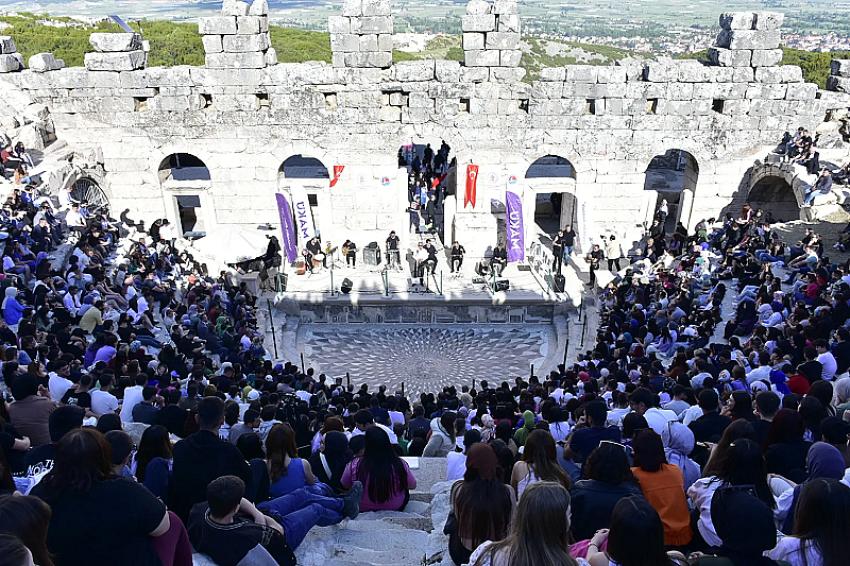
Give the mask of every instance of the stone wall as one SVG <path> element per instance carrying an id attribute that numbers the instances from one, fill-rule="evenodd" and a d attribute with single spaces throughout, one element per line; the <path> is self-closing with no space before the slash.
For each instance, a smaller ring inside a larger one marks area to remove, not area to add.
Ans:
<path id="1" fill-rule="evenodd" d="M 803 82 L 800 68 L 775 65 L 781 17 L 773 14 L 724 14 L 712 66 L 693 61 L 665 61 L 617 66 L 569 66 L 543 69 L 539 80 L 527 84 L 513 59 L 519 27 L 515 0 L 473 1 L 464 22 L 465 63 L 434 60 L 398 63 L 385 68 L 379 53 L 389 53 L 385 0 L 347 0 L 342 16 L 330 18 L 334 66 L 321 63 L 242 65 L 224 69 L 216 65 L 112 71 L 72 68 L 36 73 L 28 70 L 0 75 L 0 82 L 10 83 L 50 109 L 58 134 L 73 145 L 101 145 L 108 192 L 116 209 L 128 207 L 144 218 L 178 215 L 174 195 L 200 192 L 205 226 L 278 223 L 273 194 L 297 182 L 318 195 L 318 224 L 324 240 L 351 237 L 382 242 L 388 229 L 406 231 L 406 173 L 396 167 L 396 154 L 402 144 L 448 142 L 459 165 L 457 190 L 462 194 L 466 163 L 480 165 L 476 208 L 458 206 L 446 236 L 459 239 L 476 256 L 497 239 L 498 216 L 490 202 L 503 199 L 506 186 L 522 195 L 531 229 L 536 193 L 524 184 L 526 170 L 539 156 L 558 155 L 570 160 L 577 173 L 564 190 L 576 195 L 578 228 L 584 243 L 607 230 L 635 240 L 657 195 L 644 189 L 644 171 L 653 157 L 673 148 L 688 151 L 698 163 L 699 177 L 682 221 L 691 225 L 729 205 L 745 171 L 789 130 L 802 126 L 815 128 L 830 109 L 850 106 L 844 98 L 824 98 L 817 85 Z M 201 186 L 163 186 L 157 171 L 161 162 L 172 153 L 194 154 L 208 166 L 211 180 Z M 297 154 L 319 158 L 330 172 L 335 164 L 346 166 L 338 183 L 281 179 L 278 171 L 285 158 Z M 204 38 L 237 36 L 202 19 Z M 473 32 L 472 16 L 488 20 Z M 232 10 L 252 10 L 230 2 Z"/>

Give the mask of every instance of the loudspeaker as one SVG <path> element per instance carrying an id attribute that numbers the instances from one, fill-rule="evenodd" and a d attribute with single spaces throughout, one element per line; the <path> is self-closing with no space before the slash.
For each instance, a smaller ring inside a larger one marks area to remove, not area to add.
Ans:
<path id="1" fill-rule="evenodd" d="M 340 287 L 340 291 L 344 294 L 349 294 L 353 288 L 353 283 L 349 278 L 345 278 L 342 282 Z"/>
<path id="2" fill-rule="evenodd" d="M 362 255 L 364 264 L 372 266 L 378 266 L 381 262 L 381 254 L 379 248 L 367 247 L 363 249 Z"/>
<path id="3" fill-rule="evenodd" d="M 555 293 L 565 293 L 565 277 L 561 274 L 555 274 L 553 278 L 553 285 Z"/>
<path id="4" fill-rule="evenodd" d="M 506 279 L 498 279 L 495 283 L 495 291 L 497 292 L 504 291 L 508 291 L 510 287 L 510 282 Z"/>

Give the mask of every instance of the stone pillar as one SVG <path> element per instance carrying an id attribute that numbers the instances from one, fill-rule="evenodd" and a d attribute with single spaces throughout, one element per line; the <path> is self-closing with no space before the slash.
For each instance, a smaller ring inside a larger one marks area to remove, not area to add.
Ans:
<path id="1" fill-rule="evenodd" d="M 850 94 L 850 60 L 840 60 L 836 59 L 831 62 L 831 72 L 826 84 L 827 89 L 838 92 Z"/>
<path id="2" fill-rule="evenodd" d="M 522 56 L 520 48 L 520 22 L 516 0 L 497 0 L 493 3 L 483 0 L 471 0 L 467 6 L 466 13 L 462 18 L 464 64 L 468 67 L 518 67 Z"/>
<path id="3" fill-rule="evenodd" d="M 96 52 L 86 53 L 84 57 L 85 68 L 91 71 L 130 71 L 145 68 L 147 56 L 141 36 L 136 33 L 91 33 L 89 42 Z"/>
<path id="4" fill-rule="evenodd" d="M 262 68 L 277 64 L 276 50 L 271 46 L 269 30 L 268 5 L 267 0 L 255 0 L 251 3 L 235 0 L 224 0 L 221 16 L 199 18 L 198 25 L 205 51 L 205 65 L 209 68 L 238 69 L 243 68 Z"/>
<path id="5" fill-rule="evenodd" d="M 6 73 L 19 71 L 24 68 L 23 59 L 22 55 L 16 51 L 16 46 L 12 37 L 8 36 L 0 36 L 0 73 Z"/>
<path id="6" fill-rule="evenodd" d="M 721 29 L 714 46 L 709 49 L 709 59 L 713 65 L 727 67 L 772 67 L 780 64 L 783 56 L 780 46 L 781 34 L 780 30 L 784 17 L 783 13 L 767 12 L 733 12 L 720 14 L 719 22 Z"/>
<path id="7" fill-rule="evenodd" d="M 342 15 L 329 17 L 328 23 L 332 53 L 333 67 L 378 68 L 388 68 L 392 65 L 393 33 L 393 20 L 389 0 L 345 0 Z"/>

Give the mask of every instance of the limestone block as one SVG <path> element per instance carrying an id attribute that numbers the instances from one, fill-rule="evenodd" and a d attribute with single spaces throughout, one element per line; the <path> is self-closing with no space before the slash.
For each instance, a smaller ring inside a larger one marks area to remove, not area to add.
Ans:
<path id="1" fill-rule="evenodd" d="M 778 65 L 783 60 L 783 51 L 780 49 L 770 49 L 768 50 L 756 50 L 752 51 L 752 61 L 751 63 L 753 67 L 770 66 Z"/>
<path id="2" fill-rule="evenodd" d="M 435 76 L 435 62 L 432 60 L 425 60 L 421 61 L 412 61 L 400 62 L 393 66 L 393 71 L 394 79 L 401 82 L 428 81 L 434 80 Z"/>
<path id="3" fill-rule="evenodd" d="M 239 0 L 224 0 L 221 13 L 224 15 L 233 16 L 244 16 L 248 15 L 250 8 L 249 3 Z"/>
<path id="4" fill-rule="evenodd" d="M 713 91 L 711 96 L 705 98 L 717 98 L 727 100 L 737 100 L 745 98 L 748 85 L 741 83 L 729 82 L 731 83 L 717 83 L 709 86 L 713 87 Z"/>
<path id="5" fill-rule="evenodd" d="M 818 91 L 818 85 L 811 83 L 797 83 L 795 84 L 789 84 L 787 88 L 785 99 L 788 100 L 814 100 Z"/>
<path id="6" fill-rule="evenodd" d="M 428 109 L 422 108 L 401 108 L 401 117 L 402 123 L 424 123 L 428 121 L 429 117 Z"/>
<path id="7" fill-rule="evenodd" d="M 560 82 L 564 82 L 566 75 L 566 70 L 562 67 L 549 67 L 540 69 L 540 81 Z"/>
<path id="8" fill-rule="evenodd" d="M 92 33 L 89 38 L 89 42 L 96 52 L 106 53 L 117 52 L 125 52 L 139 50 L 142 48 L 140 35 L 135 33 Z"/>
<path id="9" fill-rule="evenodd" d="M 522 50 L 501 50 L 499 63 L 503 67 L 515 67 L 519 66 L 522 56 Z"/>
<path id="10" fill-rule="evenodd" d="M 362 16 L 390 16 L 391 14 L 390 4 L 389 0 L 362 0 Z"/>
<path id="11" fill-rule="evenodd" d="M 29 69 L 35 72 L 46 72 L 60 69 L 64 67 L 64 62 L 56 59 L 52 53 L 39 53 L 29 58 L 28 65 Z"/>
<path id="12" fill-rule="evenodd" d="M 781 33 L 777 30 L 723 30 L 717 37 L 716 46 L 732 49 L 745 49 L 756 50 L 775 49 L 779 47 L 781 39 Z"/>
<path id="13" fill-rule="evenodd" d="M 500 58 L 499 51 L 495 50 L 464 50 L 465 65 L 468 67 L 479 67 L 500 66 Z"/>
<path id="14" fill-rule="evenodd" d="M 787 84 L 768 84 L 750 83 L 746 93 L 746 98 L 753 100 L 761 99 L 768 100 L 779 100 L 784 99 L 787 91 Z"/>
<path id="15" fill-rule="evenodd" d="M 725 30 L 748 30 L 753 29 L 753 25 L 755 21 L 755 15 L 751 12 L 728 12 L 726 13 L 721 13 L 719 20 L 720 27 Z"/>
<path id="16" fill-rule="evenodd" d="M 355 34 L 331 34 L 330 39 L 331 49 L 334 51 L 351 52 L 360 51 L 360 36 Z"/>
<path id="17" fill-rule="evenodd" d="M 516 0 L 496 0 L 493 9 L 494 13 L 502 15 L 505 14 L 518 14 L 518 5 Z"/>
<path id="18" fill-rule="evenodd" d="M 223 50 L 223 36 L 217 35 L 205 35 L 201 37 L 204 48 L 205 53 L 221 53 Z M 234 37 L 232 36 L 224 36 L 227 37 Z"/>
<path id="19" fill-rule="evenodd" d="M 262 18 L 258 16 L 245 16 L 237 18 L 237 34 L 242 35 L 261 34 L 261 22 Z"/>
<path id="20" fill-rule="evenodd" d="M 707 69 L 711 82 L 731 82 L 733 79 L 734 69 L 731 67 L 708 67 Z"/>
<path id="21" fill-rule="evenodd" d="M 351 19 L 351 23 L 352 33 L 367 34 L 389 34 L 393 33 L 393 18 L 390 16 L 377 16 L 365 17 Z"/>
<path id="22" fill-rule="evenodd" d="M 199 34 L 204 35 L 235 35 L 237 32 L 237 27 L 236 18 L 232 16 L 218 16 L 214 17 L 203 17 L 198 19 Z"/>
<path id="23" fill-rule="evenodd" d="M 340 68 L 345 67 L 345 54 L 342 52 L 336 52 L 336 51 L 332 53 L 332 61 L 331 63 L 333 67 Z"/>
<path id="24" fill-rule="evenodd" d="M 253 0 L 251 4 L 249 9 L 248 14 L 254 16 L 268 16 L 269 10 L 268 0 Z"/>
<path id="25" fill-rule="evenodd" d="M 714 65 L 726 67 L 743 67 L 750 66 L 751 62 L 751 57 L 752 51 L 748 50 L 733 50 L 717 47 L 711 47 L 708 51 L 709 60 Z"/>
<path id="26" fill-rule="evenodd" d="M 329 16 L 328 21 L 328 31 L 332 34 L 347 34 L 351 32 L 350 18 L 343 16 Z"/>
<path id="27" fill-rule="evenodd" d="M 393 35 L 388 33 L 383 34 L 377 34 L 377 51 L 392 51 L 393 47 Z"/>
<path id="28" fill-rule="evenodd" d="M 223 69 L 238 69 L 242 68 L 251 69 L 260 69 L 266 66 L 264 53 L 260 52 L 251 52 L 249 53 L 211 53 L 206 55 L 205 60 L 205 67 Z"/>
<path id="29" fill-rule="evenodd" d="M 345 53 L 345 66 L 352 67 L 377 68 L 387 68 L 391 66 L 392 62 L 392 53 L 388 52 L 360 52 L 356 53 Z"/>
<path id="30" fill-rule="evenodd" d="M 778 30 L 781 28 L 784 18 L 784 14 L 777 12 L 756 12 L 754 15 L 755 17 L 753 29 L 760 30 Z"/>
<path id="31" fill-rule="evenodd" d="M 463 33 L 462 40 L 462 48 L 465 50 L 483 50 L 485 47 L 485 40 L 486 34 L 472 32 L 470 33 Z"/>
<path id="32" fill-rule="evenodd" d="M 843 77 L 835 75 L 832 75 L 827 78 L 826 86 L 828 91 L 829 90 L 842 93 L 850 93 L 850 78 Z M 0 56 L 0 69 L 2 69 L 2 56 Z"/>
<path id="33" fill-rule="evenodd" d="M 17 52 L 16 46 L 13 38 L 9 36 L 0 36 L 0 54 L 12 54 Z"/>
<path id="34" fill-rule="evenodd" d="M 564 84 L 559 82 L 550 82 L 536 81 L 532 84 L 531 97 L 537 99 L 561 99 L 564 95 Z"/>
<path id="35" fill-rule="evenodd" d="M 754 69 L 750 67 L 742 67 L 738 68 L 734 68 L 733 77 L 733 82 L 752 82 L 754 79 Z"/>
<path id="36" fill-rule="evenodd" d="M 488 80 L 489 76 L 489 69 L 478 67 L 471 67 L 467 65 L 459 68 L 459 83 L 480 83 Z"/>
<path id="37" fill-rule="evenodd" d="M 277 65 L 278 61 L 276 49 L 270 46 L 265 53 L 265 61 L 267 66 Z"/>
<path id="38" fill-rule="evenodd" d="M 495 67 L 490 70 L 490 78 L 492 81 L 513 83 L 522 81 L 526 74 L 526 70 L 519 67 L 511 67 L 505 66 L 503 67 Z M 514 107 L 518 108 L 517 101 L 515 100 L 508 100 L 500 102 L 514 102 Z"/>
<path id="39" fill-rule="evenodd" d="M 357 50 L 362 51 L 378 51 L 377 35 L 373 34 L 368 34 L 359 36 L 359 45 Z"/>
<path id="40" fill-rule="evenodd" d="M 345 0 L 343 6 L 342 15 L 345 16 L 357 17 L 362 16 L 362 0 Z"/>
<path id="41" fill-rule="evenodd" d="M 597 79 L 597 67 L 586 65 L 568 65 L 564 67 L 565 71 L 565 79 L 567 82 L 590 83 L 596 83 Z"/>
<path id="42" fill-rule="evenodd" d="M 383 106 L 380 111 L 380 120 L 384 122 L 397 122 L 401 120 L 401 108 L 397 106 Z"/>
<path id="43" fill-rule="evenodd" d="M 518 49 L 520 37 L 518 33 L 492 32 L 486 34 L 486 49 Z"/>
<path id="44" fill-rule="evenodd" d="M 850 59 L 833 59 L 831 63 L 831 74 L 836 75 L 841 77 L 850 78 Z"/>
<path id="45" fill-rule="evenodd" d="M 416 92 L 411 92 L 408 97 L 408 106 L 411 108 L 427 108 L 434 109 L 434 100 L 429 97 L 426 93 Z"/>
<path id="46" fill-rule="evenodd" d="M 460 79 L 460 69 L 461 71 L 460 62 L 452 61 L 436 60 L 435 63 L 435 76 L 438 81 L 446 83 L 457 83 Z"/>
<path id="47" fill-rule="evenodd" d="M 783 82 L 781 68 L 777 67 L 759 67 L 755 69 L 755 78 L 756 82 L 767 83 L 779 83 Z"/>
<path id="48" fill-rule="evenodd" d="M 624 67 L 610 66 L 602 66 L 597 68 L 597 83 L 625 83 L 627 78 L 626 70 Z"/>
<path id="49" fill-rule="evenodd" d="M 497 32 L 509 32 L 520 33 L 520 18 L 518 14 L 511 14 L 509 15 L 500 15 L 497 22 Z"/>
<path id="50" fill-rule="evenodd" d="M 466 10 L 466 14 L 473 15 L 480 15 L 487 14 L 491 13 L 492 5 L 485 0 L 471 0 L 467 3 Z"/>
<path id="51" fill-rule="evenodd" d="M 679 61 L 676 65 L 677 71 L 676 80 L 689 83 L 704 82 L 708 82 L 711 78 L 709 68 L 698 61 L 692 60 Z"/>
<path id="52" fill-rule="evenodd" d="M 18 71 L 22 69 L 23 67 L 20 60 L 14 55 L 18 54 L 0 54 L 0 73 L 6 73 Z"/>
<path id="53" fill-rule="evenodd" d="M 491 14 L 472 14 L 470 15 L 462 15 L 462 32 L 490 32 L 495 31 L 496 22 L 495 15 Z"/>
<path id="54" fill-rule="evenodd" d="M 269 39 L 267 34 L 254 34 L 250 35 L 246 35 L 224 36 L 222 44 L 224 52 L 237 53 L 242 53 L 260 51 L 264 51 L 269 48 Z"/>
<path id="55" fill-rule="evenodd" d="M 669 82 L 677 80 L 677 70 L 675 66 L 666 62 L 651 62 L 645 66 L 645 79 L 650 82 Z"/>
<path id="56" fill-rule="evenodd" d="M 146 60 L 146 55 L 144 51 L 137 50 L 136 51 L 109 53 L 85 53 L 84 60 L 86 69 L 93 71 L 129 71 L 143 68 Z"/>
<path id="57" fill-rule="evenodd" d="M 669 83 L 667 91 L 667 97 L 671 100 L 690 100 L 694 98 L 694 85 L 691 83 L 681 83 L 678 82 L 674 83 Z"/>
<path id="58" fill-rule="evenodd" d="M 799 83 L 803 82 L 803 77 L 802 70 L 800 67 L 792 65 L 785 65 L 778 68 L 781 70 L 781 78 L 782 82 L 787 83 Z"/>

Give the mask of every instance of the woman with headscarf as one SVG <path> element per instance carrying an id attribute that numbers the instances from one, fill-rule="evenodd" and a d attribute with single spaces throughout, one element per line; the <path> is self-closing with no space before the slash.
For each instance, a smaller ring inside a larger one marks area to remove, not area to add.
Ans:
<path id="1" fill-rule="evenodd" d="M 476 443 L 469 450 L 463 480 L 456 482 L 452 488 L 450 498 L 453 516 L 447 522 L 443 532 L 449 535 L 449 552 L 455 564 L 465 564 L 469 562 L 472 551 L 485 541 L 500 540 L 507 535 L 516 501 L 512 489 L 501 482 L 498 476 L 498 460 L 492 447 L 486 444 Z"/>
<path id="2" fill-rule="evenodd" d="M 776 545 L 776 531 L 773 521 L 771 509 L 746 487 L 725 487 L 717 490 L 711 503 L 711 516 L 721 543 L 715 556 L 701 556 L 694 562 L 694 566 L 778 566 L 774 560 L 762 555 Z"/>
<path id="3" fill-rule="evenodd" d="M 531 410 L 527 410 L 522 413 L 523 422 L 522 426 L 514 433 L 514 439 L 519 447 L 523 447 L 529 435 L 535 428 L 535 415 Z"/>
<path id="4" fill-rule="evenodd" d="M 780 530 L 788 535 L 794 531 L 794 521 L 797 505 L 801 490 L 807 483 L 817 479 L 832 479 L 839 480 L 843 479 L 845 471 L 843 455 L 836 447 L 824 442 L 816 442 L 810 449 L 807 455 L 806 461 L 807 477 L 805 481 L 791 489 L 787 490 L 777 498 L 777 508 L 775 513 L 777 521 L 781 524 Z"/>
<path id="5" fill-rule="evenodd" d="M 10 286 L 5 289 L 5 296 L 2 303 L 2 312 L 4 320 L 8 326 L 14 326 L 18 324 L 23 317 L 23 313 L 25 308 L 17 299 L 18 291 L 15 287 Z"/>
<path id="6" fill-rule="evenodd" d="M 662 437 L 665 449 L 665 455 L 669 464 L 674 465 L 680 468 L 684 476 L 686 490 L 696 481 L 700 478 L 700 466 L 689 457 L 695 446 L 695 436 L 689 427 L 677 421 L 672 421 L 663 432 Z"/>
<path id="7" fill-rule="evenodd" d="M 488 414 L 483 414 L 480 419 L 481 425 L 481 441 L 484 443 L 488 443 L 495 438 L 495 422 L 492 416 Z"/>
<path id="8" fill-rule="evenodd" d="M 335 493 L 340 494 L 346 491 L 341 484 L 341 479 L 347 465 L 351 460 L 352 456 L 346 435 L 341 431 L 331 430 L 324 434 L 319 450 L 312 455 L 309 462 L 317 480 L 331 487 Z"/>

